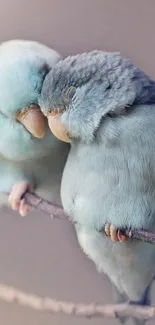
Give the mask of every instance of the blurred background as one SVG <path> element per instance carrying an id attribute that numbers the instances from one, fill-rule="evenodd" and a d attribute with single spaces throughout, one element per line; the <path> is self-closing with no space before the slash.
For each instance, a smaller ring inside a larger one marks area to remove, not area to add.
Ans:
<path id="1" fill-rule="evenodd" d="M 41 0 L 0 0 L 0 41 L 19 38 L 21 39 L 36 40 L 54 48 L 64 56 L 94 49 L 101 49 L 111 51 L 119 51 L 124 55 L 128 57 L 138 66 L 155 79 L 155 0 L 133 0 L 128 1 L 120 0 Z M 84 255 L 78 246 L 72 225 L 65 221 L 51 220 L 49 216 L 39 213 L 32 213 L 29 217 L 23 218 L 7 209 L 3 209 L 0 213 L 0 282 L 26 292 L 32 292 L 41 296 L 46 296 L 67 301 L 84 302 L 112 303 L 111 287 L 106 277 L 97 273 L 93 264 Z M 0 324 L 11 325 L 47 325 L 51 324 L 58 325 L 117 325 L 118 321 L 110 319 L 96 319 L 88 320 L 41 313 L 19 306 L 14 303 L 10 304 L 0 301 Z M 153 325 L 155 321 L 149 321 L 149 325 Z M 132 325 L 131 320 L 126 325 Z"/>

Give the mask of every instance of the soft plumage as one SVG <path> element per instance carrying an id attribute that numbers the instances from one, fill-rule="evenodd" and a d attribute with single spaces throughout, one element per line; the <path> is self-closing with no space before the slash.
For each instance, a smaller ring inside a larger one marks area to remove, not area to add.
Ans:
<path id="1" fill-rule="evenodd" d="M 149 291 L 155 272 L 155 246 L 135 240 L 122 243 L 114 243 L 105 235 L 104 230 L 106 223 L 111 224 L 117 228 L 126 228 L 124 227 L 155 229 L 155 116 L 155 83 L 146 74 L 136 67 L 127 59 L 121 57 L 119 53 L 107 53 L 100 51 L 95 51 L 67 58 L 58 62 L 52 70 L 46 77 L 43 84 L 40 103 L 42 111 L 47 118 L 50 127 L 54 134 L 64 141 L 71 141 L 71 148 L 63 174 L 61 190 L 61 196 L 64 209 L 71 220 L 76 223 L 76 229 L 79 242 L 83 250 L 94 262 L 99 270 L 107 274 L 115 287 L 116 302 L 128 301 L 132 303 L 145 305 L 149 304 Z M 142 324 L 142 322 L 135 319 L 135 324 Z"/>
<path id="2" fill-rule="evenodd" d="M 26 214 L 28 210 L 27 207 L 20 209 L 20 199 L 23 193 L 29 188 L 29 184 L 33 185 L 38 193 L 46 198 L 60 202 L 59 190 L 61 175 L 67 154 L 68 149 L 67 145 L 63 144 L 54 137 L 49 131 L 42 115 L 39 111 L 38 101 L 45 76 L 50 70 L 60 59 L 60 55 L 55 51 L 37 42 L 17 40 L 5 42 L 0 45 L 0 191 L 9 192 L 11 191 L 10 202 L 13 208 L 18 209 L 22 214 Z M 38 124 L 41 128 L 41 132 L 44 132 L 44 123 L 45 125 L 45 135 L 42 139 L 42 133 L 38 134 Z M 1 197 L 1 203 L 4 203 L 4 198 Z"/>

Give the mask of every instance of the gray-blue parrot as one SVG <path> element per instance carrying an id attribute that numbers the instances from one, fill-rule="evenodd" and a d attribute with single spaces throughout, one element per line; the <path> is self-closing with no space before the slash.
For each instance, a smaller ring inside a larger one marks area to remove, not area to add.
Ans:
<path id="1" fill-rule="evenodd" d="M 68 145 L 55 138 L 49 130 L 46 120 L 41 112 L 38 104 L 38 100 L 41 93 L 41 89 L 45 76 L 60 59 L 60 55 L 55 51 L 42 44 L 32 41 L 14 40 L 5 42 L 0 45 L 0 192 L 10 192 L 9 201 L 13 209 L 19 210 L 20 214 L 24 216 L 28 213 L 30 207 L 21 199 L 26 190 L 36 188 L 36 193 L 47 199 L 53 200 L 56 203 L 60 203 L 60 185 L 63 168 L 65 163 L 68 151 Z M 0 205 L 6 204 L 5 196 L 0 195 Z"/>
<path id="2" fill-rule="evenodd" d="M 104 232 L 105 228 L 110 224 L 113 240 L 117 240 L 115 230 L 122 228 L 136 228 L 155 229 L 155 83 L 143 72 L 134 66 L 129 59 L 124 58 L 118 53 L 109 53 L 101 51 L 94 51 L 74 56 L 70 56 L 58 62 L 45 78 L 42 89 L 40 103 L 41 110 L 47 118 L 51 130 L 61 141 L 71 141 L 71 148 L 63 174 L 61 188 L 61 197 L 63 206 L 66 213 L 75 225 L 80 246 L 86 254 L 96 265 L 98 270 L 107 274 L 114 286 L 116 299 L 118 303 L 127 301 L 132 304 L 150 305 L 149 291 L 155 272 L 155 246 L 136 240 L 129 240 L 122 243 L 111 241 Z M 134 318 L 135 324 L 142 324 L 145 322 Z M 122 317 L 121 322 L 126 321 Z"/>

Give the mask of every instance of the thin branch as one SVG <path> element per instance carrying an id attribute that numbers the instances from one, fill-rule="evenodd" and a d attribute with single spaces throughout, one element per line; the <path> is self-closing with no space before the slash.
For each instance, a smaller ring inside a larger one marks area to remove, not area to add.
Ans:
<path id="1" fill-rule="evenodd" d="M 143 241 L 144 242 L 150 243 L 151 244 L 155 244 L 155 232 L 148 231 L 148 230 L 135 229 L 133 230 L 121 230 L 121 233 L 126 235 L 131 238 Z"/>
<path id="2" fill-rule="evenodd" d="M 92 317 L 110 317 L 115 318 L 123 316 L 135 317 L 141 319 L 148 319 L 155 318 L 155 306 L 149 307 L 144 307 L 133 305 L 126 304 L 110 305 L 99 305 L 94 303 L 86 305 L 87 304 L 75 304 L 71 302 L 66 302 L 60 301 L 46 297 L 40 297 L 36 295 L 32 294 L 28 294 L 20 291 L 15 288 L 10 287 L 0 284 L 0 299 L 7 302 L 15 302 L 20 305 L 34 309 L 38 311 L 43 311 L 53 313 L 63 313 L 67 315 L 73 316 Z M 36 195 L 32 193 L 26 193 L 24 197 L 27 203 L 33 207 L 33 208 L 38 209 L 48 214 L 53 218 L 65 219 L 68 220 L 61 206 L 59 206 L 42 199 Z M 136 230 L 129 231 L 131 230 L 122 230 L 122 234 L 127 234 L 129 237 L 145 241 L 151 243 L 155 243 L 155 233 L 147 231 L 134 229 Z"/>
<path id="3" fill-rule="evenodd" d="M 41 198 L 35 194 L 28 192 L 26 192 L 24 196 L 24 198 L 28 204 L 32 206 L 35 209 L 41 210 L 47 214 L 49 214 L 51 218 L 66 219 L 67 221 L 67 216 L 66 216 L 62 207 L 54 204 L 45 200 Z"/>
<path id="4" fill-rule="evenodd" d="M 155 318 L 155 307 L 142 307 L 133 305 L 133 306 L 127 304 L 111 305 L 87 304 L 88 305 L 82 304 L 75 304 L 71 302 L 66 302 L 60 301 L 46 297 L 41 297 L 37 295 L 32 294 L 28 294 L 24 292 L 20 291 L 15 288 L 0 284 L 0 299 L 4 301 L 12 303 L 15 302 L 20 305 L 33 309 L 37 311 L 43 311 L 53 313 L 63 313 L 70 316 L 93 317 L 109 317 L 116 318 L 119 316 L 123 316 L 136 317 L 139 319 L 148 319 Z"/>
<path id="5" fill-rule="evenodd" d="M 59 206 L 42 199 L 36 195 L 32 193 L 26 192 L 28 193 L 25 193 L 24 197 L 28 204 L 32 206 L 33 208 L 38 209 L 48 214 L 53 218 L 65 219 L 68 220 L 67 217 L 64 212 L 62 207 Z M 136 229 L 132 230 L 121 230 L 121 233 L 126 235 L 130 237 L 131 238 L 136 239 L 147 242 L 148 243 L 155 244 L 155 233 L 145 230 Z"/>

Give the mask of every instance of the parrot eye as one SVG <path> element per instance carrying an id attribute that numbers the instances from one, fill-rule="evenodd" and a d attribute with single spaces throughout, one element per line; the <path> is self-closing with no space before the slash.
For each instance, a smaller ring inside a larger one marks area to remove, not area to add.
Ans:
<path id="1" fill-rule="evenodd" d="M 64 94 L 64 102 L 65 104 L 69 104 L 72 99 L 74 96 L 76 92 L 76 88 L 73 86 L 69 86 L 71 87 L 68 87 Z"/>

